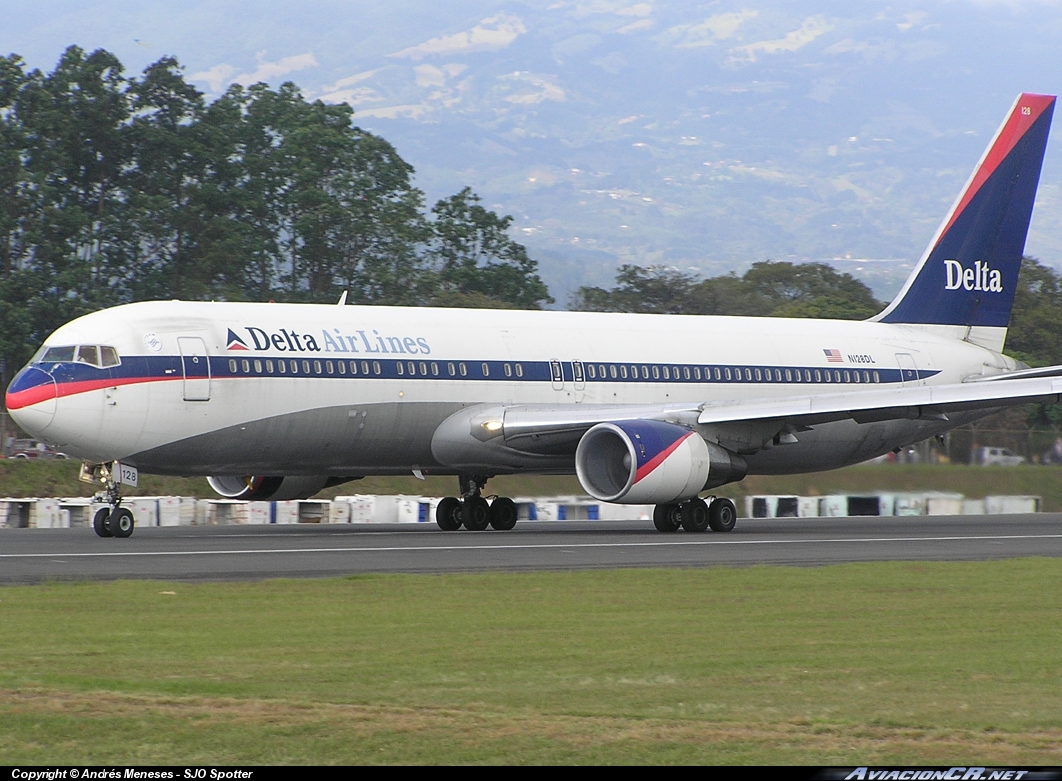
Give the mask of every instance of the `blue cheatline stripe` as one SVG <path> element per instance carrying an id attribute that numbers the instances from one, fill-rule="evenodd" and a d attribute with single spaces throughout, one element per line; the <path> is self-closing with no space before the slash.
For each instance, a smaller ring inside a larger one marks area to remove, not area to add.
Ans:
<path id="1" fill-rule="evenodd" d="M 240 377 L 275 378 L 360 379 L 525 382 L 553 382 L 551 361 L 401 360 L 390 358 L 292 358 L 273 356 L 210 356 L 210 375 L 216 379 Z M 863 367 L 784 366 L 724 364 L 582 362 L 562 361 L 561 366 L 565 385 L 578 381 L 589 386 L 615 383 L 703 385 L 733 384 L 752 385 L 780 385 L 891 384 L 930 378 L 940 373 L 934 370 L 903 370 L 870 365 Z M 124 356 L 119 366 L 104 369 L 73 363 L 40 363 L 35 366 L 50 372 L 58 383 L 111 379 L 117 382 L 183 379 L 182 356 Z M 189 366 L 188 376 L 207 376 Z"/>

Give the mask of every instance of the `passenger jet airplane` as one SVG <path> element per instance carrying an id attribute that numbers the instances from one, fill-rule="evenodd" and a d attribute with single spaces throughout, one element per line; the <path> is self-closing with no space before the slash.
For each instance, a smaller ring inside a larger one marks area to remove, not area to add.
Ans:
<path id="1" fill-rule="evenodd" d="M 308 497 L 323 488 L 367 475 L 458 475 L 460 493 L 439 503 L 436 522 L 445 530 L 512 529 L 518 516 L 510 498 L 483 496 L 489 476 L 516 473 L 576 474 L 586 492 L 602 502 L 656 504 L 655 527 L 662 532 L 730 531 L 737 517 L 732 501 L 698 495 L 747 475 L 810 472 L 855 464 L 946 431 L 1009 405 L 1060 400 L 1062 368 L 1030 369 L 1002 353 L 1054 105 L 1055 96 L 1020 95 L 899 295 L 883 312 L 865 322 L 795 319 L 174 301 L 127 304 L 80 317 L 56 330 L 6 390 L 7 409 L 23 430 L 84 460 L 83 475 L 105 487 L 109 507 L 98 512 L 94 527 L 101 536 L 127 537 L 135 520 L 120 504 L 120 483 L 135 483 L 139 472 L 205 477 L 221 496 L 258 501 Z"/>

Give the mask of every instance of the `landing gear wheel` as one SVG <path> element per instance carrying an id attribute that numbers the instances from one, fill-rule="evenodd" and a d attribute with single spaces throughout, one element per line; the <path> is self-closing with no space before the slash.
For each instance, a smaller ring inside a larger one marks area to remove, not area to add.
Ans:
<path id="1" fill-rule="evenodd" d="M 714 532 L 731 532 L 735 527 L 737 518 L 736 507 L 731 500 L 724 498 L 718 498 L 713 501 L 709 507 L 709 525 Z"/>
<path id="2" fill-rule="evenodd" d="M 127 509 L 120 507 L 111 512 L 107 524 L 112 536 L 119 538 L 126 538 L 132 535 L 135 524 L 134 518 L 131 512 Z"/>
<path id="3" fill-rule="evenodd" d="M 517 522 L 517 507 L 515 503 L 512 499 L 505 497 L 498 497 L 490 504 L 489 513 L 489 523 L 495 530 L 504 531 L 510 530 L 514 528 Z"/>
<path id="4" fill-rule="evenodd" d="M 104 507 L 98 510 L 94 517 L 93 526 L 95 532 L 99 537 L 108 538 L 113 536 L 109 528 L 108 523 L 110 512 L 109 508 Z"/>
<path id="5" fill-rule="evenodd" d="M 704 533 L 709 527 L 709 509 L 707 504 L 699 498 L 695 497 L 681 506 L 681 523 L 686 532 Z"/>
<path id="6" fill-rule="evenodd" d="M 460 529 L 462 524 L 462 504 L 460 500 L 454 497 L 446 497 L 439 502 L 436 512 L 436 521 L 439 527 L 445 531 L 456 531 Z"/>
<path id="7" fill-rule="evenodd" d="M 489 506 L 487 500 L 480 496 L 466 498 L 462 503 L 462 520 L 466 529 L 473 531 L 481 531 L 486 529 L 489 523 Z"/>
<path id="8" fill-rule="evenodd" d="M 666 533 L 676 532 L 679 528 L 681 524 L 681 507 L 676 504 L 661 504 L 654 507 L 654 525 L 658 531 Z"/>

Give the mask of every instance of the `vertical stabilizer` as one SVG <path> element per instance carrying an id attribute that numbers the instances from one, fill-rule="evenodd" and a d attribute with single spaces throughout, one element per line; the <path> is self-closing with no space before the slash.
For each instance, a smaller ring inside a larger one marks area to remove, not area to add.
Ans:
<path id="1" fill-rule="evenodd" d="M 1020 95 L 982 157 L 979 164 L 895 300 L 873 320 L 889 323 L 964 326 L 970 331 L 999 332 L 997 349 L 1001 349 L 1013 301 L 1056 97 L 1024 93 Z"/>

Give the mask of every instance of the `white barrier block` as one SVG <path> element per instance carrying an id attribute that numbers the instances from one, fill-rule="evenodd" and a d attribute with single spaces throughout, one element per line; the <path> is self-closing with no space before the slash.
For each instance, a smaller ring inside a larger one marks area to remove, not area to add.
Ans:
<path id="1" fill-rule="evenodd" d="M 830 495 L 821 497 L 820 496 L 819 513 L 821 517 L 846 517 L 848 514 L 848 497 L 845 495 Z"/>
<path id="2" fill-rule="evenodd" d="M 289 501 L 278 501 L 273 503 L 274 507 L 274 518 L 273 522 L 277 524 L 295 524 L 299 522 L 299 509 L 297 500 L 291 500 Z"/>
<path id="3" fill-rule="evenodd" d="M 351 517 L 351 510 L 350 503 L 337 498 L 330 503 L 329 510 L 329 514 L 327 522 L 331 524 L 349 524 Z"/>
<path id="4" fill-rule="evenodd" d="M 963 497 L 935 496 L 927 496 L 925 502 L 925 514 L 928 516 L 940 516 L 961 515 L 963 506 Z"/>
<path id="5" fill-rule="evenodd" d="M 985 496 L 984 503 L 986 514 L 1020 514 L 1035 513 L 1040 511 L 1041 497 L 1037 496 L 1024 496 L 1015 495 L 1011 496 Z"/>
<path id="6" fill-rule="evenodd" d="M 916 494 L 896 494 L 894 513 L 897 516 L 921 516 L 925 514 L 925 496 Z"/>
<path id="7" fill-rule="evenodd" d="M 985 504 L 984 499 L 964 499 L 962 503 L 962 515 L 980 515 L 985 513 Z"/>
<path id="8" fill-rule="evenodd" d="M 820 512 L 819 505 L 819 497 L 798 497 L 798 517 L 804 518 L 813 517 L 818 517 Z"/>
<path id="9" fill-rule="evenodd" d="M 158 526 L 158 500 L 155 498 L 143 497 L 134 497 L 123 500 L 122 506 L 129 510 L 133 515 L 136 526 L 141 527 Z"/>

